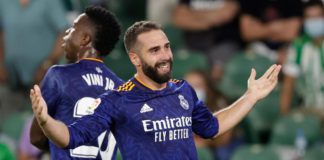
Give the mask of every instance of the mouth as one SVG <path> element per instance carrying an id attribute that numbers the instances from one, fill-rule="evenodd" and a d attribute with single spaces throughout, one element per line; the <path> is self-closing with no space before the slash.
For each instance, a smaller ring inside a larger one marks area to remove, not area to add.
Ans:
<path id="1" fill-rule="evenodd" d="M 164 73 L 170 72 L 171 67 L 170 66 L 170 62 L 161 62 L 163 63 L 159 63 L 157 66 L 157 69 Z"/>

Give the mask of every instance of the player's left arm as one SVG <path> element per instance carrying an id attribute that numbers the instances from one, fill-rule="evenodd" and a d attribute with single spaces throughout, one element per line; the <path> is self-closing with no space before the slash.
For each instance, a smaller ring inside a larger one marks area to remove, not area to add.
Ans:
<path id="1" fill-rule="evenodd" d="M 256 72 L 253 68 L 250 75 L 248 82 L 248 88 L 244 95 L 231 105 L 228 107 L 214 114 L 215 117 L 217 117 L 219 126 L 218 133 L 213 137 L 215 138 L 220 135 L 229 130 L 239 123 L 249 112 L 253 107 L 257 101 L 267 96 L 275 87 L 277 83 L 278 79 L 278 75 L 281 69 L 281 65 L 272 65 L 264 74 L 263 76 L 256 80 Z"/>
<path id="2" fill-rule="evenodd" d="M 30 94 L 30 98 L 32 102 L 32 107 L 34 114 L 35 117 L 39 125 L 43 131 L 44 133 L 53 143 L 62 148 L 68 146 L 70 136 L 68 128 L 65 124 L 52 118 L 48 113 L 47 110 L 47 105 L 41 94 L 41 92 L 39 86 L 35 85 L 33 89 L 31 89 Z"/>
<path id="3" fill-rule="evenodd" d="M 43 150 L 49 150 L 49 145 L 47 137 L 45 136 L 42 130 L 37 122 L 37 121 L 34 117 L 33 120 L 30 131 L 30 143 L 37 147 L 38 149 Z"/>

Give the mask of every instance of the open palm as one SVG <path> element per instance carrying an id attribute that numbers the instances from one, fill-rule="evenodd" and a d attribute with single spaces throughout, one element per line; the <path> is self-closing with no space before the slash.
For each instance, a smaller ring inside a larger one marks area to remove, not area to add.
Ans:
<path id="1" fill-rule="evenodd" d="M 47 121 L 48 116 L 47 109 L 47 105 L 41 94 L 41 93 L 40 89 L 38 85 L 35 85 L 33 89 L 31 89 L 30 94 L 30 98 L 32 103 L 32 107 L 34 114 L 34 115 L 38 122 L 41 126 L 45 124 Z"/>
<path id="2" fill-rule="evenodd" d="M 250 76 L 248 80 L 248 88 L 247 92 L 253 95 L 258 100 L 259 100 L 265 97 L 273 90 L 277 83 L 278 79 L 278 75 L 281 69 L 281 66 L 279 65 L 274 64 L 265 72 L 263 76 L 262 75 L 259 79 L 255 79 L 256 77 L 256 73 L 255 69 L 252 69 Z"/>

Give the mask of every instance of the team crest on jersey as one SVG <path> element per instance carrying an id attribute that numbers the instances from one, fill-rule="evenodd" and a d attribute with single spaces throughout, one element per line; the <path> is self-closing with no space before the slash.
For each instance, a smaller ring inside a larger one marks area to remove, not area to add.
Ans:
<path id="1" fill-rule="evenodd" d="M 182 107 L 183 108 L 186 110 L 190 109 L 189 108 L 189 103 L 188 102 L 184 97 L 184 96 L 180 94 L 178 97 L 180 101 L 180 104 Z"/>

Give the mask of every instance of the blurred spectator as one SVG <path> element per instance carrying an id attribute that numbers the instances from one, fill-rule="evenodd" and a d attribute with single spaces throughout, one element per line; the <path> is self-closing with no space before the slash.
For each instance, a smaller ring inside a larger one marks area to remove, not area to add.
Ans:
<path id="1" fill-rule="evenodd" d="M 5 144 L 1 143 L 0 144 L 0 160 L 15 160 L 15 158 L 12 152 Z"/>
<path id="2" fill-rule="evenodd" d="M 210 80 L 209 82 L 209 78 L 205 72 L 205 71 L 198 69 L 194 69 L 190 71 L 184 76 L 184 78 L 194 89 L 197 95 L 198 99 L 202 101 L 208 106 L 210 111 L 214 113 L 215 112 L 225 107 L 228 105 L 225 98 L 223 97 L 221 93 L 216 91 L 212 86 Z"/>
<path id="3" fill-rule="evenodd" d="M 47 69 L 53 64 L 57 63 L 62 54 L 62 50 L 60 46 L 63 33 L 68 24 L 65 18 L 65 12 L 61 3 L 61 1 L 45 0 L 40 1 L 30 0 L 0 0 L 0 23 L 4 24 L 0 30 L 4 45 L 0 52 L 1 82 L 8 82 L 12 88 L 16 89 L 20 87 L 25 88 L 29 88 L 34 83 L 39 83 Z"/>
<path id="4" fill-rule="evenodd" d="M 206 73 L 202 70 L 196 69 L 198 70 L 192 70 L 187 73 L 184 78 L 194 89 L 197 95 L 198 99 L 205 102 L 211 112 L 216 112 L 221 109 L 227 106 L 227 101 L 222 94 L 214 90 L 212 86 Z M 220 137 L 216 139 L 212 140 L 206 140 L 201 138 L 197 136 L 194 137 L 197 148 L 207 148 L 207 147 L 211 148 L 217 158 L 216 159 L 224 160 L 228 160 L 230 158 L 231 154 L 242 142 L 235 137 L 235 131 L 231 130 Z"/>
<path id="5" fill-rule="evenodd" d="M 287 60 L 283 67 L 283 72 L 285 76 L 283 86 L 282 96 L 281 103 L 281 112 L 286 115 L 290 110 L 294 89 L 296 88 L 297 93 L 299 93 L 301 97 L 303 102 L 303 106 L 310 107 L 307 109 L 315 109 L 315 112 L 322 115 L 324 118 L 324 8 L 322 0 L 310 0 L 305 4 L 304 11 L 304 29 L 305 35 L 302 36 L 295 40 L 290 49 L 288 55 Z"/>
<path id="6" fill-rule="evenodd" d="M 171 24 L 172 20 L 171 21 L 172 14 L 171 16 L 172 11 L 176 5 L 177 4 L 177 0 L 163 0 L 159 1 L 155 0 L 147 0 L 147 16 L 148 20 L 155 21 L 159 23 L 164 26 L 167 25 Z M 173 41 L 172 43 L 174 43 Z"/>
<path id="7" fill-rule="evenodd" d="M 18 156 L 19 160 L 36 160 L 40 157 L 41 153 L 41 151 L 35 147 L 30 143 L 30 140 L 29 135 L 32 122 L 32 116 L 30 116 L 30 117 L 26 122 L 22 132 L 19 144 L 18 151 Z"/>
<path id="8" fill-rule="evenodd" d="M 240 50 L 239 43 L 239 34 L 237 16 L 239 10 L 239 6 L 235 0 L 180 0 L 178 5 L 175 8 L 173 14 L 173 21 L 175 25 L 185 31 L 184 35 L 186 46 L 190 49 L 199 51 L 205 54 L 210 61 L 211 67 L 211 76 L 216 83 L 221 78 L 223 70 L 223 64 L 227 62 L 230 58 Z"/>
<path id="9" fill-rule="evenodd" d="M 4 118 L 14 111 L 24 109 L 29 104 L 28 89 L 35 83 L 39 83 L 48 68 L 52 65 L 58 62 L 62 55 L 61 42 L 64 31 L 68 24 L 65 18 L 65 11 L 60 1 L 54 0 L 0 0 L 0 84 L 0 99 L 1 103 L 0 114 L 0 120 Z"/>
<path id="10" fill-rule="evenodd" d="M 247 42 L 261 42 L 254 46 L 257 50 L 257 52 L 262 54 L 281 63 L 284 61 L 286 53 L 286 48 L 287 44 L 293 40 L 298 36 L 300 30 L 302 11 L 302 4 L 300 0 L 240 0 L 241 7 L 242 11 L 240 18 L 240 25 L 241 35 L 243 39 Z"/>

